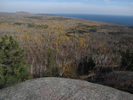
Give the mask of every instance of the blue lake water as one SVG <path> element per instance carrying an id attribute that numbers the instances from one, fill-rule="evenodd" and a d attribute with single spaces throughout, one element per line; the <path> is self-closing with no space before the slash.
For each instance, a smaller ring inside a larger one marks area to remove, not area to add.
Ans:
<path id="1" fill-rule="evenodd" d="M 99 21 L 113 23 L 121 25 L 129 25 L 133 26 L 133 16 L 126 16 L 122 15 L 124 16 L 120 15 L 103 15 L 89 14 L 53 14 L 56 15 L 68 17 L 80 18 L 90 20 Z"/>

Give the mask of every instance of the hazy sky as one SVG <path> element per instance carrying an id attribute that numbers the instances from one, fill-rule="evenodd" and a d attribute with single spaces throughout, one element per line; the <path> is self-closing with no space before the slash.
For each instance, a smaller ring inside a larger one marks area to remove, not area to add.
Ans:
<path id="1" fill-rule="evenodd" d="M 104 14 L 121 15 L 133 15 L 133 0 L 0 0 L 0 12 L 14 12 L 23 11 L 33 13 L 68 13 L 85 14 Z"/>

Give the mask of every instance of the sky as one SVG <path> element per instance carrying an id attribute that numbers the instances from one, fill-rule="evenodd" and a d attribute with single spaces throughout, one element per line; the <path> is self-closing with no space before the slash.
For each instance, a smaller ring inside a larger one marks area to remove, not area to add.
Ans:
<path id="1" fill-rule="evenodd" d="M 0 0 L 0 12 L 16 12 L 23 11 L 31 13 L 35 13 L 52 14 L 59 14 L 63 13 L 74 14 L 96 14 L 113 15 L 129 15 L 133 16 L 133 0 Z"/>

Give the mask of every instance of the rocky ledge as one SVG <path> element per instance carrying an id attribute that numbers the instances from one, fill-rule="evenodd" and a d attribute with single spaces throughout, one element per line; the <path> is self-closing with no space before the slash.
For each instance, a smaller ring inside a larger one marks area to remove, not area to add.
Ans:
<path id="1" fill-rule="evenodd" d="M 88 82 L 86 81 L 73 79 L 65 78 L 45 77 L 47 78 L 40 78 L 28 80 L 24 82 L 19 83 L 6 88 L 4 88 L 1 90 L 0 91 L 0 100 L 133 100 L 133 95 L 129 93 L 124 92 L 113 88 Z"/>

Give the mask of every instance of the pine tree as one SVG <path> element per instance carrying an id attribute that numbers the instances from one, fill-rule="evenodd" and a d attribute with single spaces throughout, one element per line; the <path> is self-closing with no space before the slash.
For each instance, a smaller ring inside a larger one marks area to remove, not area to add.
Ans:
<path id="1" fill-rule="evenodd" d="M 59 75 L 60 70 L 57 64 L 56 63 L 54 67 L 54 57 L 52 49 L 51 49 L 47 47 L 48 52 L 47 55 L 47 70 L 45 71 L 43 76 L 54 77 L 58 77 Z"/>
<path id="2" fill-rule="evenodd" d="M 83 57 L 79 63 L 77 70 L 77 75 L 87 75 L 91 72 L 92 72 L 94 68 L 96 65 L 95 61 L 93 60 L 91 56 L 86 56 L 84 57 Z"/>
<path id="3" fill-rule="evenodd" d="M 16 83 L 24 81 L 30 79 L 32 79 L 32 77 L 28 72 L 29 63 L 28 65 L 25 61 L 26 59 L 24 54 L 24 50 L 20 48 L 18 43 L 11 37 L 13 36 L 8 37 L 6 34 L 5 36 L 1 38 L 0 45 L 0 88 L 6 87 L 10 85 L 16 84 Z"/>
<path id="4" fill-rule="evenodd" d="M 132 53 L 130 49 L 127 49 L 126 52 L 122 52 L 121 55 L 122 57 L 121 62 L 121 66 L 123 70 L 133 71 L 133 51 Z"/>
<path id="5" fill-rule="evenodd" d="M 53 51 L 49 48 L 47 47 L 48 52 L 47 55 L 47 69 L 45 73 L 44 72 L 44 76 L 52 76 L 52 69 L 54 65 Z"/>

